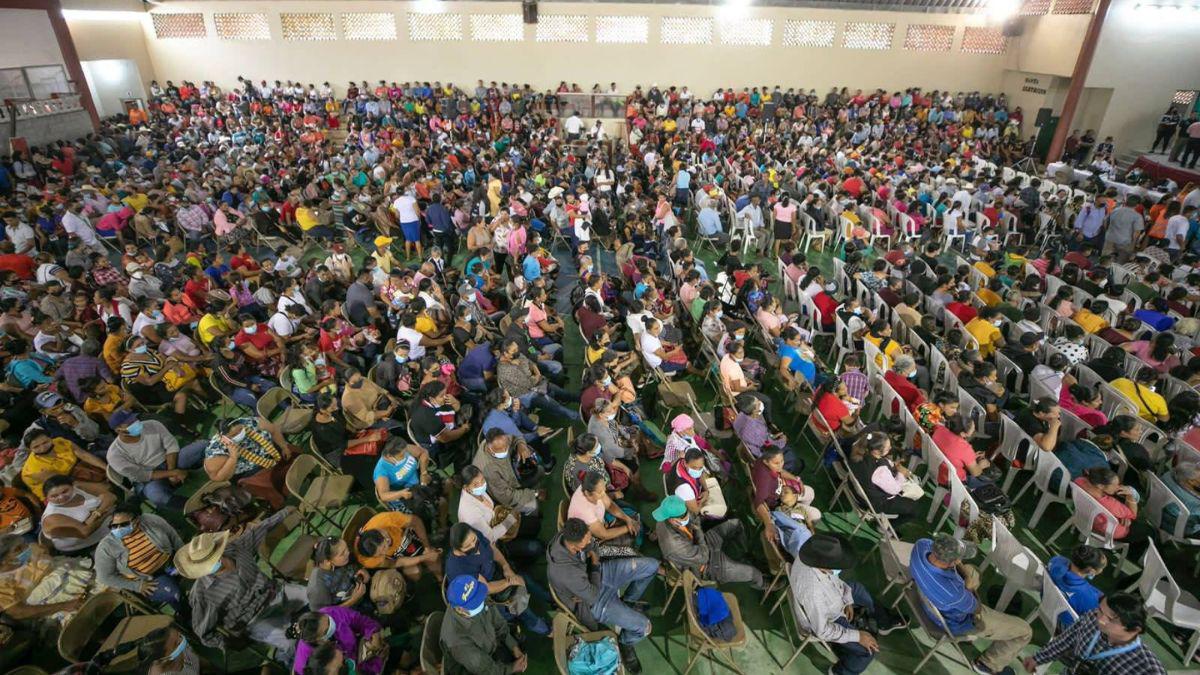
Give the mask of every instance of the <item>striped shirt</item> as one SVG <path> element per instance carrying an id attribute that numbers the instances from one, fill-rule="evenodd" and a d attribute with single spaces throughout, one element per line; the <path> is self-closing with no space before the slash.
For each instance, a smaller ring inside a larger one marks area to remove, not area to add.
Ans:
<path id="1" fill-rule="evenodd" d="M 281 461 L 282 456 L 269 432 L 262 428 L 255 417 L 246 417 L 236 420 L 233 424 L 242 425 L 246 435 L 236 444 L 238 455 L 235 477 L 240 478 L 256 473 L 260 470 L 273 468 Z M 205 450 L 205 459 L 228 456 L 235 443 L 222 435 L 217 435 L 209 443 Z"/>
<path id="2" fill-rule="evenodd" d="M 169 555 L 154 544 L 143 530 L 139 529 L 121 539 L 128 552 L 128 567 L 137 572 L 148 575 L 152 575 L 162 568 L 169 559 Z"/>
<path id="3" fill-rule="evenodd" d="M 1086 614 L 1035 653 L 1032 659 L 1041 666 L 1058 660 L 1069 668 L 1078 665 L 1089 657 L 1115 648 L 1099 631 L 1097 618 L 1101 610 L 1097 609 Z M 1097 675 L 1164 675 L 1168 672 L 1156 655 L 1142 643 L 1132 650 L 1102 658 L 1088 661 Z"/>
<path id="4" fill-rule="evenodd" d="M 123 383 L 127 386 L 135 383 L 140 378 L 144 376 L 155 376 L 165 368 L 165 361 L 155 352 L 149 352 L 141 354 L 129 352 L 121 364 L 120 372 Z"/>

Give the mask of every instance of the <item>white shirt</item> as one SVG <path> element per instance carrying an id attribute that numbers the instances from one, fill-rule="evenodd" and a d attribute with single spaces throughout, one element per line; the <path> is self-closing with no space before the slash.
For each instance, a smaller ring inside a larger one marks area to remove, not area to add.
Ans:
<path id="1" fill-rule="evenodd" d="M 583 124 L 582 120 L 577 115 L 573 115 L 564 121 L 564 129 L 569 134 L 578 134 L 581 132 Z"/>
<path id="2" fill-rule="evenodd" d="M 647 331 L 643 331 L 639 338 L 641 349 L 646 362 L 652 367 L 659 367 L 664 360 L 655 353 L 663 346 L 661 340 Z"/>
<path id="3" fill-rule="evenodd" d="M 1167 241 L 1168 249 L 1173 250 L 1181 249 L 1183 245 L 1176 237 L 1182 238 L 1185 243 L 1189 227 L 1189 220 L 1181 215 L 1175 215 L 1168 219 L 1165 234 Z"/>
<path id="4" fill-rule="evenodd" d="M 69 211 L 64 214 L 61 222 L 65 231 L 69 234 L 78 237 L 82 243 L 90 247 L 94 247 L 99 245 L 96 234 L 94 230 L 86 219 Z"/>
<path id="5" fill-rule="evenodd" d="M 7 229 L 7 236 L 13 242 L 16 253 L 23 253 L 32 256 L 37 254 L 35 232 L 29 224 L 22 222 L 18 222 L 17 226 Z M 24 250 L 24 247 L 32 241 L 33 245 L 29 250 Z"/>
<path id="6" fill-rule="evenodd" d="M 272 332 L 281 337 L 288 337 L 295 333 L 296 323 L 281 310 L 272 315 L 268 323 L 269 328 Z"/>
<path id="7" fill-rule="evenodd" d="M 419 214 L 417 210 L 417 199 L 411 195 L 403 195 L 394 201 L 393 206 L 398 214 L 400 222 L 405 223 L 419 221 Z"/>
<path id="8" fill-rule="evenodd" d="M 412 328 L 401 325 L 397 332 L 397 340 L 407 342 L 410 346 L 410 359 L 415 360 L 422 359 L 426 352 L 426 348 L 420 345 L 423 335 L 418 331 Z"/>

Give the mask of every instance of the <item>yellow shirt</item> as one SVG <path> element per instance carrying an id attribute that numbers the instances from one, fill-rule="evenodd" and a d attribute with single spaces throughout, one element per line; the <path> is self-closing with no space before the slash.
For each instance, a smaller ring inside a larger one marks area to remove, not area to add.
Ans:
<path id="1" fill-rule="evenodd" d="M 1000 330 L 989 321 L 977 317 L 969 322 L 966 326 L 966 330 L 978 341 L 980 346 L 979 351 L 981 357 L 988 358 L 993 354 L 1002 337 Z"/>
<path id="2" fill-rule="evenodd" d="M 301 207 L 295 210 L 296 221 L 302 230 L 306 232 L 319 224 L 312 210 L 306 207 Z"/>
<path id="3" fill-rule="evenodd" d="M 988 263 L 983 261 L 979 261 L 974 264 L 974 267 L 988 278 L 994 277 L 996 273 L 993 267 Z"/>
<path id="4" fill-rule="evenodd" d="M 227 318 L 209 313 L 202 316 L 198 324 L 197 329 L 201 342 L 205 345 L 210 345 L 215 336 L 214 331 L 218 334 L 226 334 L 233 329 L 233 325 Z"/>
<path id="5" fill-rule="evenodd" d="M 377 262 L 378 267 L 385 273 L 390 274 L 396 263 L 395 259 L 390 250 L 388 250 L 381 254 L 378 250 L 371 254 L 372 256 Z"/>
<path id="6" fill-rule="evenodd" d="M 1095 334 L 1107 327 L 1109 324 L 1104 318 L 1086 309 L 1082 308 L 1075 312 L 1072 318 L 1084 330 L 1088 333 Z"/>
<path id="7" fill-rule="evenodd" d="M 1138 409 L 1139 416 L 1149 422 L 1156 423 L 1160 417 L 1166 417 L 1168 413 L 1164 397 L 1145 386 L 1137 384 L 1127 378 L 1120 378 L 1111 382 L 1111 386 L 1126 396 Z"/>
<path id="8" fill-rule="evenodd" d="M 68 475 L 78 461 L 70 441 L 62 438 L 56 438 L 51 441 L 51 450 L 44 455 L 30 453 L 21 471 L 21 479 L 35 496 L 44 501 L 43 483 L 53 475 Z"/>
<path id="9" fill-rule="evenodd" d="M 989 307 L 994 307 L 998 305 L 1002 302 L 1002 298 L 996 293 L 990 289 L 986 288 L 981 288 L 976 293 L 979 298 Z"/>
<path id="10" fill-rule="evenodd" d="M 139 213 L 148 205 L 149 199 L 147 195 L 143 193 L 138 193 L 136 194 L 130 195 L 123 199 L 122 203 L 135 210 L 134 211 Z"/>
<path id="11" fill-rule="evenodd" d="M 882 368 L 889 368 L 896 358 L 902 351 L 902 346 L 897 340 L 889 337 L 886 349 L 882 350 L 882 355 L 876 357 L 876 363 Z M 864 335 L 864 339 L 870 342 L 878 348 L 882 343 L 883 339 L 868 333 Z M 889 361 L 888 363 L 883 362 L 885 355 Z"/>
<path id="12" fill-rule="evenodd" d="M 425 335 L 433 335 L 436 331 L 436 324 L 431 318 L 424 314 L 421 314 L 416 317 L 414 325 L 414 329 Z"/>

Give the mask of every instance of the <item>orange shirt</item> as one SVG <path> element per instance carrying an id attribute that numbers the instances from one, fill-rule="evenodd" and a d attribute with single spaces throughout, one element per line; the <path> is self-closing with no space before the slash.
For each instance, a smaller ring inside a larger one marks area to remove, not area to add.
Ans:
<path id="1" fill-rule="evenodd" d="M 360 532 L 371 530 L 380 530 L 387 534 L 390 544 L 380 548 L 374 556 L 365 556 L 358 552 L 357 541 L 353 548 L 359 562 L 365 569 L 379 569 L 393 567 L 392 561 L 403 555 L 410 555 L 414 546 L 420 543 L 409 529 L 413 519 L 412 515 L 396 512 L 384 512 L 374 516 L 365 524 Z"/>

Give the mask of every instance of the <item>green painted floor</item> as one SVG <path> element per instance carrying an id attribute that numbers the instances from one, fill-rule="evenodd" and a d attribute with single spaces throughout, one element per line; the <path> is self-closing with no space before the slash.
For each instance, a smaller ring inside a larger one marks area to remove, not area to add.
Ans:
<path id="1" fill-rule="evenodd" d="M 748 645 L 733 654 L 734 661 L 745 674 L 762 675 L 769 673 L 826 673 L 833 661 L 811 644 L 785 671 L 782 666 L 794 653 L 781 612 L 771 616 L 760 594 L 746 586 L 726 588 L 736 594 L 748 631 Z M 665 616 L 652 615 L 653 633 L 637 650 L 646 674 L 684 673 L 689 657 L 685 642 L 683 604 L 678 596 Z M 911 673 L 932 644 L 920 631 L 898 631 L 879 639 L 882 649 L 867 673 Z M 1046 559 L 1051 555 L 1043 543 L 1068 514 L 1065 508 L 1052 505 L 1035 532 L 1020 524 L 1028 521 L 1036 500 L 1031 495 L 1018 504 L 1017 536 Z M 783 427 L 809 466 L 802 478 L 818 491 L 817 507 L 827 506 L 834 489 L 818 462 L 816 451 L 809 443 L 800 441 L 799 420 L 780 414 Z M 1161 626 L 1155 625 L 1148 640 L 1173 673 L 1200 673 L 1200 668 L 1182 667 L 1182 648 L 1168 639 Z M 529 673 L 544 675 L 556 672 L 549 640 L 534 636 L 528 639 Z M 887 583 L 876 553 L 854 570 L 844 573 L 844 578 L 860 581 L 877 594 Z M 1183 588 L 1196 587 L 1193 555 L 1167 548 L 1163 551 Z M 565 358 L 573 389 L 578 391 L 582 350 L 578 331 L 572 326 L 566 330 Z M 433 584 L 421 584 L 408 615 L 417 617 L 442 608 L 440 596 Z M 857 521 L 853 513 L 826 511 L 819 529 L 847 534 L 853 530 Z M 554 531 L 554 510 L 562 496 L 557 471 L 547 482 L 552 494 L 545 508 L 543 539 L 547 541 Z M 228 654 L 228 672 L 258 672 L 254 655 L 245 652 Z M 924 674 L 969 672 L 966 668 L 938 655 L 921 668 Z M 724 490 L 734 512 L 743 515 L 749 512 L 743 489 Z M 703 410 L 711 410 L 714 392 L 702 382 L 692 378 Z M 666 595 L 661 584 L 654 583 L 644 598 L 654 607 L 661 607 Z M 859 551 L 869 550 L 873 542 L 865 527 L 853 538 Z M 213 665 L 204 672 L 221 672 L 222 654 L 201 650 Z M 551 444 L 560 461 L 566 456 L 566 434 L 559 435 Z M 755 533 L 751 533 L 752 550 L 748 557 L 765 569 Z M 832 271 L 829 254 L 817 251 L 807 255 L 827 270 Z M 928 531 L 924 523 L 901 532 L 910 541 Z M 653 491 L 661 495 L 662 485 L 655 471 L 643 482 Z M 1013 614 L 1028 615 L 1034 608 L 1034 599 L 1022 598 L 1020 611 L 1010 608 Z M 1113 590 L 1114 573 L 1107 573 L 1095 582 L 1106 590 Z M 1034 644 L 1045 644 L 1049 635 L 1036 621 Z M 983 597 L 998 581 L 994 573 L 985 574 Z M 707 262 L 709 270 L 715 272 L 714 256 L 708 250 L 696 253 Z M 654 504 L 641 504 L 643 522 L 653 524 L 650 512 Z M 195 475 L 184 487 L 187 494 L 205 482 Z M 375 504 L 373 496 L 359 495 L 351 506 Z M 722 666 L 699 662 L 693 670 L 729 670 Z M 561 290 L 575 282 L 565 271 L 558 282 Z M 729 480 L 744 484 L 745 478 L 736 467 Z M 545 582 L 544 562 L 534 570 L 534 577 Z M 560 314 L 570 317 L 563 307 L 567 293 L 559 293 Z M 644 552 L 657 556 L 656 546 L 648 541 Z M 536 601 L 533 608 L 546 614 L 549 610 Z M 897 598 L 894 589 L 886 600 L 890 603 Z M 819 352 L 828 349 L 828 344 L 818 343 Z M 974 648 L 967 646 L 968 655 L 975 656 Z M 655 420 L 665 427 L 662 414 Z M 322 529 L 332 535 L 332 525 Z M 1067 536 L 1058 545 L 1068 546 Z M 346 518 L 350 509 L 340 512 Z"/>

